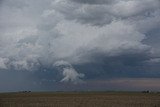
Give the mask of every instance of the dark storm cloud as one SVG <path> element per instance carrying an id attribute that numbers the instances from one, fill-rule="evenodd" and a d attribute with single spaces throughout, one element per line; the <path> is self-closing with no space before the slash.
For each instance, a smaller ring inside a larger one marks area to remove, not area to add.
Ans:
<path id="1" fill-rule="evenodd" d="M 28 72 L 23 72 L 15 71 L 11 70 L 13 71 L 1 71 L 0 74 L 0 88 L 1 86 L 0 91 L 3 92 L 1 91 L 5 92 L 10 91 L 15 91 L 19 90 L 17 91 L 25 90 L 29 90 L 31 86 L 33 90 L 38 87 L 34 85 L 34 82 L 30 72 L 26 71 Z"/>
<path id="2" fill-rule="evenodd" d="M 101 79 L 116 78 L 159 78 L 160 72 L 160 57 L 159 39 L 160 7 L 160 0 L 83 0 L 40 0 L 36 1 L 30 0 L 6 0 L 1 4 L 0 11 L 0 72 L 9 71 L 20 71 L 29 72 L 30 75 L 37 84 L 48 84 L 52 83 L 56 84 L 64 82 L 78 83 L 79 82 L 91 80 L 96 81 Z"/>
<path id="3" fill-rule="evenodd" d="M 140 0 L 142 1 L 136 0 L 118 0 L 120 1 L 114 0 L 75 0 L 67 1 L 59 0 L 59 2 L 53 3 L 55 10 L 56 10 L 62 13 L 67 19 L 71 20 L 75 20 L 84 24 L 98 25 L 101 26 L 108 24 L 109 24 L 113 21 L 117 20 L 128 19 L 132 18 L 132 20 L 135 19 L 135 21 L 142 19 L 142 17 L 146 18 L 150 16 L 154 11 L 158 10 L 158 9 L 160 5 L 160 1 L 158 0 Z M 73 3 L 76 2 L 77 2 L 77 4 Z M 75 2 L 72 2 L 73 1 Z M 95 5 L 92 5 L 93 4 Z"/>
<path id="4" fill-rule="evenodd" d="M 108 4 L 113 3 L 118 0 L 70 0 L 72 1 L 80 3 L 93 4 Z"/>
<path id="5" fill-rule="evenodd" d="M 2 4 L 3 0 L 0 0 L 0 6 Z"/>
<path id="6" fill-rule="evenodd" d="M 108 57 L 98 57 L 94 60 L 96 60 L 94 63 L 90 63 L 82 65 L 78 65 L 76 66 L 77 70 L 81 71 L 85 74 L 88 79 L 94 79 L 92 78 L 99 80 L 97 79 L 118 78 L 127 78 L 125 77 L 134 78 L 147 78 L 145 77 L 152 78 L 152 77 L 159 78 L 160 76 L 159 68 L 158 65 L 160 64 L 153 64 L 153 66 L 150 62 L 150 64 L 146 61 L 150 60 L 150 56 L 146 54 L 146 55 L 143 53 L 139 53 L 141 54 L 126 54 L 118 56 Z"/>

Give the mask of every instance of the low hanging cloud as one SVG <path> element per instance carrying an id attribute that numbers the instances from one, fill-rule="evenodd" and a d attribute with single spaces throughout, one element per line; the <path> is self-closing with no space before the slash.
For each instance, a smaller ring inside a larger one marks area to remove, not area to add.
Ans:
<path id="1" fill-rule="evenodd" d="M 8 62 L 8 59 L 4 58 L 0 58 L 0 69 L 7 69 L 6 63 Z"/>
<path id="2" fill-rule="evenodd" d="M 0 8 L 0 69 L 23 71 L 37 71 L 42 68 L 47 68 L 52 69 L 56 66 L 63 66 L 62 73 L 63 77 L 62 82 L 68 81 L 73 82 L 79 82 L 84 77 L 85 73 L 88 74 L 91 72 L 86 70 L 77 72 L 74 66 L 83 66 L 94 63 L 105 65 L 108 67 L 111 72 L 115 68 L 121 68 L 122 70 L 128 70 L 125 72 L 130 72 L 131 68 L 136 71 L 141 70 L 146 70 L 145 66 L 149 65 L 151 66 L 155 66 L 157 72 L 159 67 L 153 64 L 153 60 L 159 58 L 159 42 L 154 42 L 159 33 L 155 33 L 160 27 L 160 1 L 158 0 L 83 0 L 40 0 L 36 1 L 30 0 L 15 0 L 14 2 L 10 0 L 2 0 Z M 129 62 L 133 60 L 135 64 L 134 66 L 126 66 L 125 62 Z M 99 67 L 95 68 L 99 75 L 103 75 L 99 69 Z M 136 65 L 139 60 L 143 66 Z M 105 60 L 110 59 L 112 64 Z M 114 60 L 118 57 L 121 61 Z M 137 58 L 136 62 L 134 58 Z M 114 68 L 111 68 L 114 64 Z M 143 58 L 139 57 L 143 56 Z"/>
<path id="3" fill-rule="evenodd" d="M 65 77 L 60 81 L 63 82 L 71 82 L 75 84 L 83 82 L 83 81 L 80 79 L 84 77 L 84 74 L 80 73 L 77 72 L 70 63 L 67 62 L 62 60 L 63 61 L 59 61 L 55 62 L 54 66 L 57 67 L 58 67 L 59 70 L 62 71 L 62 75 Z"/>

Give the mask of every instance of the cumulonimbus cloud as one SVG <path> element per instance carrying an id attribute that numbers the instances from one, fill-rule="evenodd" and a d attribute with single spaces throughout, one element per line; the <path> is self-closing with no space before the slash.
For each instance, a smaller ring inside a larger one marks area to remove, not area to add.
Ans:
<path id="1" fill-rule="evenodd" d="M 156 24 L 160 22 L 160 0 L 113 0 L 88 0 L 84 1 L 72 0 L 48 0 L 46 1 L 40 0 L 36 3 L 35 1 L 27 0 L 22 1 L 18 0 L 15 0 L 16 2 L 10 0 L 2 1 L 0 9 L 0 44 L 0 69 L 31 70 L 37 70 L 41 65 L 46 67 L 51 66 L 58 61 L 63 60 L 71 64 L 75 65 L 89 63 L 95 61 L 93 56 L 102 55 L 106 57 L 114 56 L 118 56 L 129 53 L 136 54 L 141 53 L 148 54 L 149 60 L 153 53 L 159 55 L 153 51 L 154 47 L 143 42 L 147 39 L 146 34 L 151 31 L 155 28 L 160 28 L 159 24 Z M 68 67 L 63 69 L 63 77 L 62 81 L 77 81 L 81 80 L 82 75 L 75 70 L 73 66 Z M 146 25 L 147 22 L 150 25 Z"/>

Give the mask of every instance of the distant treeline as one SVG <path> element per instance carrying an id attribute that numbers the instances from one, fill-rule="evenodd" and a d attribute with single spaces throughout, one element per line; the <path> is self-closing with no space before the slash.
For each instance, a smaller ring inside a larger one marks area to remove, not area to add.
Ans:
<path id="1" fill-rule="evenodd" d="M 19 93 L 30 93 L 32 91 L 19 91 Z"/>

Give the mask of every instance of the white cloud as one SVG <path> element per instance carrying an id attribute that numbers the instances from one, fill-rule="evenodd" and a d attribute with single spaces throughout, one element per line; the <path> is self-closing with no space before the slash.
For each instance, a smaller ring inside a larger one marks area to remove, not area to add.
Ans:
<path id="1" fill-rule="evenodd" d="M 62 82 L 66 82 L 70 81 L 76 84 L 77 83 L 81 82 L 83 81 L 79 78 L 83 78 L 84 76 L 84 74 L 80 74 L 76 72 L 78 71 L 74 71 L 76 70 L 72 68 L 64 68 L 63 70 L 63 74 L 64 78 L 60 81 Z"/>
<path id="2" fill-rule="evenodd" d="M 62 60 L 60 61 L 55 62 L 54 66 L 58 67 L 58 69 L 59 67 L 61 71 L 62 69 L 62 75 L 65 77 L 60 81 L 63 82 L 71 82 L 75 84 L 82 82 L 84 82 L 80 79 L 84 77 L 84 74 L 80 73 L 79 73 L 75 70 L 71 64 L 65 61 Z"/>
<path id="3" fill-rule="evenodd" d="M 139 53 L 145 51 L 149 49 L 149 46 L 145 45 L 140 42 L 144 39 L 145 39 L 145 35 L 137 31 L 131 26 L 123 22 L 119 21 L 112 22 L 110 25 L 108 25 L 101 27 L 90 26 L 81 24 L 78 24 L 72 21 L 64 21 L 60 23 L 59 23 L 57 27 L 56 28 L 63 36 L 59 38 L 58 37 L 54 43 L 53 41 L 53 46 L 58 46 L 54 48 L 53 48 L 57 57 L 58 58 L 62 59 L 66 59 L 70 62 L 77 63 L 85 62 L 91 59 L 86 59 L 91 57 L 88 56 L 91 56 L 97 53 L 105 53 L 107 57 L 108 56 L 112 56 L 124 53 L 133 50 L 132 52 Z M 72 29 L 70 29 L 70 26 L 72 26 Z"/>
<path id="4" fill-rule="evenodd" d="M 8 60 L 7 58 L 1 58 L 0 56 L 0 69 L 7 69 L 7 65 L 5 64 L 9 61 Z"/>
<path id="5" fill-rule="evenodd" d="M 160 5 L 158 0 L 140 0 L 142 1 L 136 0 L 122 0 L 118 2 L 112 6 L 111 5 L 111 10 L 110 10 L 112 14 L 113 14 L 117 16 L 124 17 L 128 17 L 140 15 L 144 15 L 145 12 L 149 12 L 158 8 L 159 8 L 159 4 Z"/>

